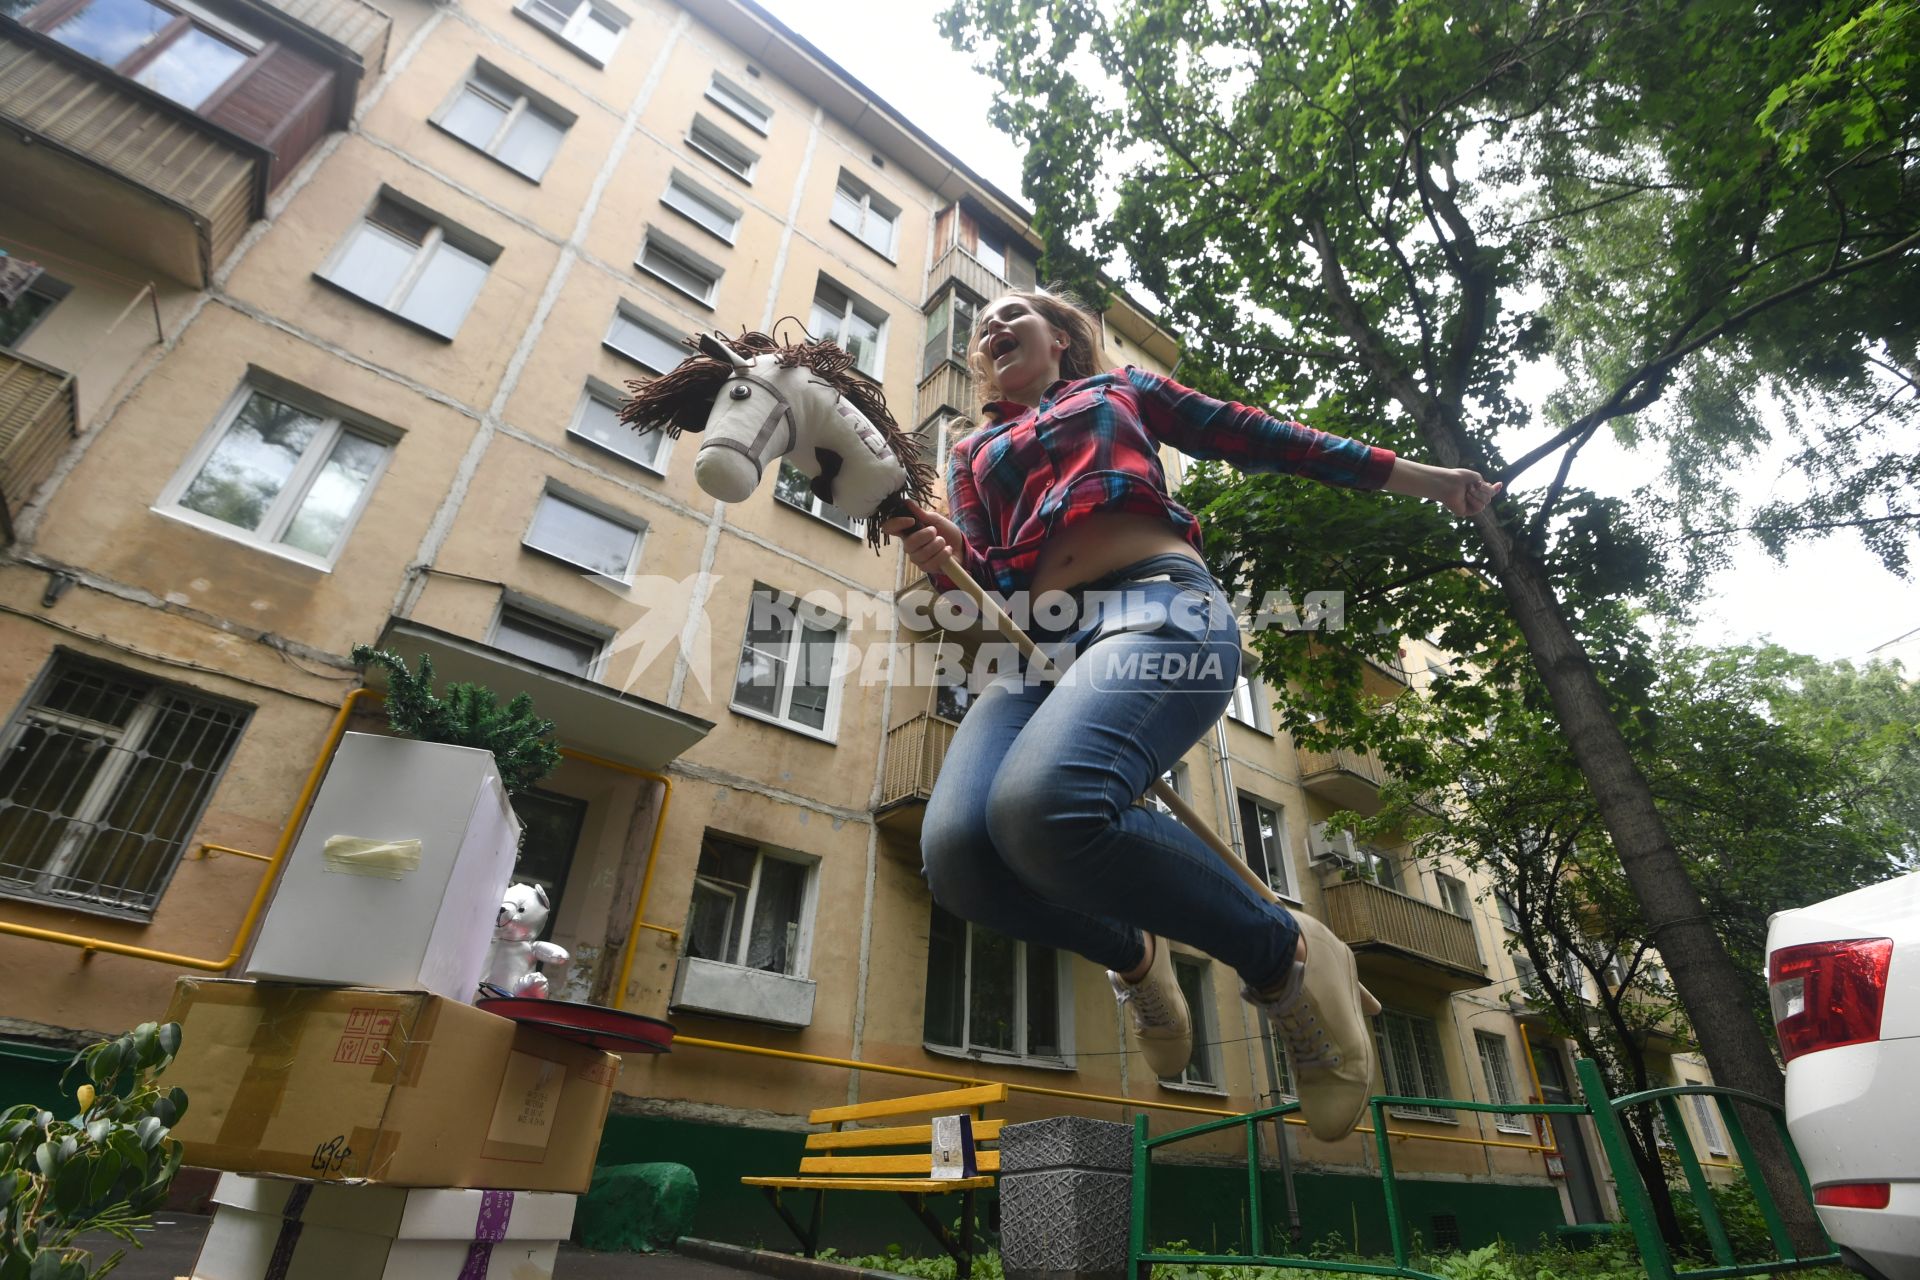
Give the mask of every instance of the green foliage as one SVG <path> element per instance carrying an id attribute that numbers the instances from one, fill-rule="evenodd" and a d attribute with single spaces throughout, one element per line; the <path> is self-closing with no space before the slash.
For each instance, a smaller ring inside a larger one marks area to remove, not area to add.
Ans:
<path id="1" fill-rule="evenodd" d="M 1743 1176 L 1731 1183 L 1713 1186 L 1713 1198 L 1735 1259 L 1744 1262 L 1758 1261 L 1779 1256 L 1750 1184 Z M 1683 1184 L 1675 1183 L 1670 1187 L 1683 1235 L 1683 1247 L 1699 1264 L 1714 1265 L 1711 1245 L 1702 1220 L 1699 1206 Z"/>
<path id="2" fill-rule="evenodd" d="M 535 715 L 531 697 L 522 691 L 502 709 L 493 691 L 473 683 L 449 683 L 442 696 L 434 693 L 432 657 L 421 654 L 417 675 L 398 654 L 358 644 L 350 655 L 356 665 L 376 664 L 390 674 L 386 703 L 390 726 L 396 734 L 415 739 L 491 751 L 508 793 L 517 793 L 533 787 L 557 767 L 561 759 L 560 747 L 553 741 L 554 723 Z"/>
<path id="3" fill-rule="evenodd" d="M 189 1105 L 184 1091 L 176 1087 L 162 1091 L 154 1078 L 179 1052 L 180 1024 L 145 1023 L 125 1034 L 81 1050 L 62 1076 L 63 1088 L 78 1080 L 79 1114 L 64 1121 L 30 1103 L 0 1112 L 0 1280 L 84 1280 L 111 1272 L 125 1252 L 121 1249 L 96 1265 L 90 1251 L 72 1243 L 84 1232 L 103 1232 L 137 1245 L 134 1232 L 163 1202 L 183 1155 L 182 1145 L 168 1136 Z"/>

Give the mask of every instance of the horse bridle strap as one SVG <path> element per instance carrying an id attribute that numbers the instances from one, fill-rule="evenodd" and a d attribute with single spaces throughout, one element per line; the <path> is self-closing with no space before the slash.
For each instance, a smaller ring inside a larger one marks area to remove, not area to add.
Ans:
<path id="1" fill-rule="evenodd" d="M 754 384 L 762 388 L 772 396 L 775 403 L 749 443 L 743 444 L 736 440 L 716 437 L 703 441 L 703 448 L 721 447 L 740 452 L 753 462 L 757 472 L 763 471 L 762 452 L 780 421 L 785 420 L 789 434 L 788 443 L 773 456 L 782 456 L 791 451 L 797 442 L 797 423 L 792 406 L 785 394 L 773 383 L 743 370 L 733 372 L 728 381 L 739 380 Z"/>

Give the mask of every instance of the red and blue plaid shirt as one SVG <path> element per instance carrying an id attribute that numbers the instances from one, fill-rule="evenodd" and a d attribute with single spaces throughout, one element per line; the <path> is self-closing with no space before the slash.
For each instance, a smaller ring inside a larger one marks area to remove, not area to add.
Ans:
<path id="1" fill-rule="evenodd" d="M 1224 461 L 1243 471 L 1291 473 L 1349 488 L 1380 489 L 1396 461 L 1394 452 L 1279 419 L 1243 404 L 1215 400 L 1153 373 L 1130 366 L 1082 379 L 1055 381 L 1034 408 L 1000 401 L 986 407 L 997 419 L 960 439 L 950 449 L 947 483 L 948 511 L 969 545 L 954 551 L 964 568 L 983 586 L 1007 596 L 1030 585 L 1046 537 L 1095 512 L 1129 512 L 1165 518 L 1199 552 L 1204 548 L 1198 519 L 1170 496 L 1158 450 L 1163 443 L 1198 459 Z M 944 591 L 954 585 L 936 574 L 935 585 Z"/>

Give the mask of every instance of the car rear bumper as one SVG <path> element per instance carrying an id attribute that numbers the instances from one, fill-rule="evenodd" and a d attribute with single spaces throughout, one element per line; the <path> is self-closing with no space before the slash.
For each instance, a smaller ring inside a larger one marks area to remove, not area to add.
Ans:
<path id="1" fill-rule="evenodd" d="M 1885 1209 L 1818 1208 L 1821 1220 L 1835 1243 L 1851 1250 L 1888 1280 L 1920 1280 L 1920 1107 L 1913 1103 L 1913 1082 L 1920 1079 L 1920 1037 L 1827 1049 L 1791 1061 L 1786 1074 L 1786 1113 L 1790 1132 L 1814 1188 L 1836 1183 L 1889 1182 L 1890 1200 Z"/>

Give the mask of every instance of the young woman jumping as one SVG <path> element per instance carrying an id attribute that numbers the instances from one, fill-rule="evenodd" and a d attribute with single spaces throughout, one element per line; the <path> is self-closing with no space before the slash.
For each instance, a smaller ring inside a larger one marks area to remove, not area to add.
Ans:
<path id="1" fill-rule="evenodd" d="M 951 518 L 923 510 L 885 523 L 916 566 L 933 574 L 949 551 L 982 586 L 1009 599 L 1028 592 L 1033 638 L 1071 663 L 1057 682 L 1002 675 L 979 695 L 960 724 L 929 802 L 921 837 L 926 879 L 942 909 L 1018 940 L 1074 951 L 1104 966 L 1152 1071 L 1177 1076 L 1191 1058 L 1191 1021 L 1164 938 L 1211 953 L 1240 974 L 1243 995 L 1273 1021 L 1294 1063 L 1296 1091 L 1311 1132 L 1329 1142 L 1350 1132 L 1364 1113 L 1374 1071 L 1374 1044 L 1364 1017 L 1380 1008 L 1358 982 L 1352 951 L 1319 922 L 1265 900 L 1178 820 L 1135 803 L 1225 712 L 1237 684 L 1242 647 L 1229 601 L 1202 560 L 1199 522 L 1169 495 L 1158 446 L 1254 472 L 1286 472 L 1349 488 L 1385 490 L 1435 500 L 1463 518 L 1480 512 L 1501 488 L 1471 470 L 1437 468 L 1192 391 L 1150 371 L 1108 366 L 1095 318 L 1058 293 L 1010 292 L 979 313 L 969 361 L 986 396 L 985 424 L 952 446 L 946 488 Z"/>

